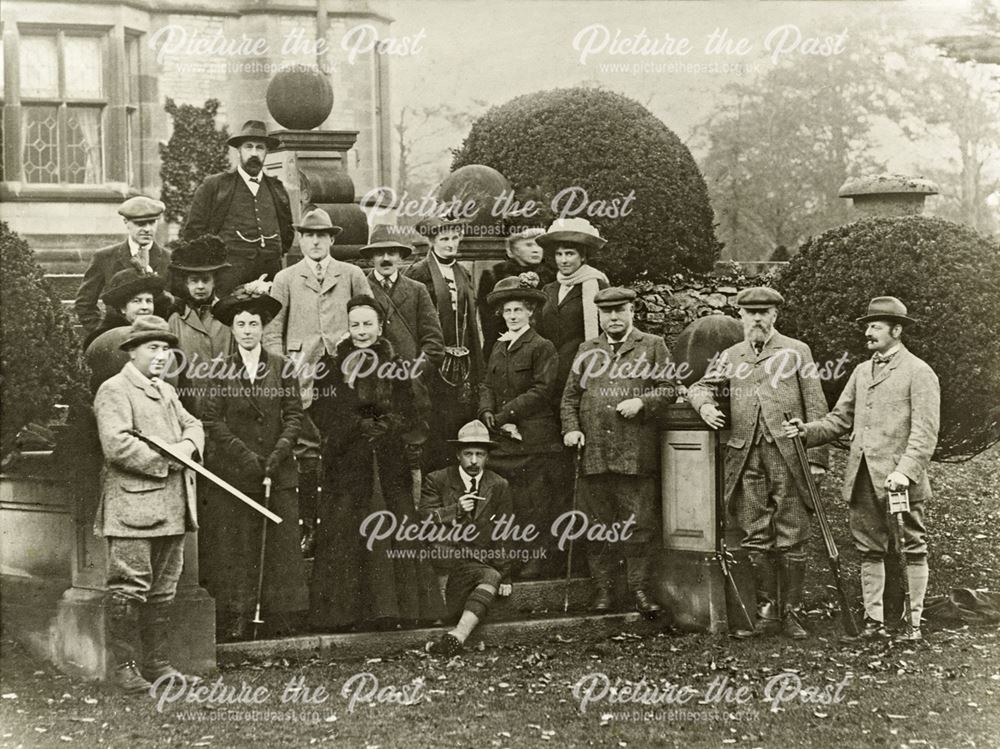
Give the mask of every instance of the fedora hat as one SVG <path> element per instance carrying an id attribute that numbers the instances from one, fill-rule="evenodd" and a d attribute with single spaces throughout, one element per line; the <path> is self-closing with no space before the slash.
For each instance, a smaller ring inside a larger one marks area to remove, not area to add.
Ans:
<path id="1" fill-rule="evenodd" d="M 118 347 L 122 350 L 128 350 L 140 344 L 153 340 L 164 341 L 173 347 L 178 344 L 178 337 L 170 331 L 167 321 L 160 317 L 153 315 L 139 315 L 133 322 L 129 334 Z"/>
<path id="2" fill-rule="evenodd" d="M 606 244 L 607 240 L 601 237 L 598 230 L 588 220 L 581 218 L 558 218 L 548 228 L 545 233 L 536 238 L 536 242 L 546 249 L 552 249 L 563 243 L 579 245 L 592 250 L 599 250 Z"/>
<path id="3" fill-rule="evenodd" d="M 372 228 L 369 239 L 369 243 L 359 250 L 359 254 L 363 257 L 369 257 L 380 252 L 392 250 L 398 251 L 403 259 L 414 253 L 414 246 L 393 238 L 407 231 L 404 227 L 392 226 L 384 224 L 378 224 Z"/>
<path id="4" fill-rule="evenodd" d="M 333 224 L 328 212 L 315 206 L 307 206 L 304 210 L 299 224 L 294 225 L 295 229 L 301 232 L 306 232 L 319 233 L 324 232 L 332 236 L 336 236 L 342 232 L 343 228 Z"/>
<path id="5" fill-rule="evenodd" d="M 266 325 L 282 308 L 281 302 L 267 294 L 253 294 L 247 291 L 244 285 L 234 288 L 233 292 L 215 304 L 212 308 L 212 315 L 227 326 L 232 326 L 235 316 L 240 312 L 246 311 L 260 315 L 262 323 Z"/>
<path id="6" fill-rule="evenodd" d="M 482 421 L 476 419 L 466 424 L 459 430 L 457 439 L 448 440 L 449 444 L 471 446 L 481 446 L 489 448 L 496 448 L 498 444 L 491 440 L 488 429 Z"/>
<path id="7" fill-rule="evenodd" d="M 143 292 L 149 292 L 155 296 L 163 291 L 165 283 L 162 278 L 154 274 L 143 274 L 134 268 L 129 267 L 113 275 L 100 299 L 110 308 L 119 309 L 123 307 L 136 295 Z"/>
<path id="8" fill-rule="evenodd" d="M 227 260 L 228 250 L 223 240 L 218 236 L 207 234 L 188 241 L 180 241 L 172 246 L 170 269 L 183 272 L 209 272 L 232 266 Z"/>
<path id="9" fill-rule="evenodd" d="M 537 286 L 539 279 L 536 273 L 530 271 L 514 276 L 512 276 L 499 280 L 487 297 L 487 303 L 493 307 L 500 306 L 509 301 L 520 300 L 533 302 L 539 304 L 544 304 L 546 300 L 545 294 Z"/>
<path id="10" fill-rule="evenodd" d="M 244 142 L 248 140 L 259 140 L 264 142 L 268 150 L 276 148 L 281 142 L 277 139 L 268 135 L 265 125 L 262 121 L 256 120 L 248 120 L 243 125 L 239 133 L 232 136 L 227 140 L 227 144 L 237 149 Z"/>
<path id="11" fill-rule="evenodd" d="M 916 319 L 909 317 L 907 308 L 899 298 L 889 296 L 874 297 L 869 303 L 867 314 L 855 320 L 859 323 L 865 323 L 877 320 L 885 320 L 902 323 L 918 323 Z"/>

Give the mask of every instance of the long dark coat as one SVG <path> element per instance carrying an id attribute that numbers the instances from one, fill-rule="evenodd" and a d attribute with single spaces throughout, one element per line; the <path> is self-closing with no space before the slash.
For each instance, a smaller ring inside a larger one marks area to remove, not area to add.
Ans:
<path id="1" fill-rule="evenodd" d="M 572 288 L 560 304 L 558 300 L 559 282 L 553 282 L 542 288 L 547 298 L 540 313 L 537 329 L 540 335 L 554 343 L 559 357 L 558 382 L 560 394 L 569 376 L 573 361 L 579 347 L 585 340 L 582 288 L 579 284 Z M 599 281 L 599 288 L 607 288 L 607 283 Z M 558 395 L 555 403 L 558 410 Z"/>
<path id="2" fill-rule="evenodd" d="M 343 366 L 345 358 L 356 350 L 349 338 L 339 344 L 333 357 L 324 357 L 316 379 L 316 397 L 308 412 L 325 439 L 322 488 L 316 554 L 310 587 L 310 620 L 315 627 L 340 628 L 380 619 L 433 620 L 444 615 L 444 606 L 432 566 L 427 560 L 391 558 L 392 549 L 420 550 L 421 546 L 388 540 L 375 542 L 371 551 L 367 547 L 368 539 L 359 533 L 363 523 L 372 513 L 387 511 L 399 522 L 415 522 L 412 477 L 406 456 L 406 445 L 420 445 L 426 438 L 426 418 L 430 405 L 421 379 L 387 379 L 374 372 L 347 384 Z M 381 338 L 371 349 L 381 362 L 403 363 L 386 340 Z M 376 437 L 374 428 L 385 430 Z"/>
<path id="3" fill-rule="evenodd" d="M 382 308 L 384 315 L 383 335 L 391 344 L 396 354 L 405 359 L 415 359 L 422 351 L 428 362 L 428 372 L 440 367 L 444 357 L 444 339 L 437 310 L 425 286 L 419 282 L 398 273 L 395 285 L 388 294 L 377 279 L 375 271 L 369 271 L 367 277 L 373 296 Z"/>
<path id="4" fill-rule="evenodd" d="M 259 502 L 264 503 L 263 470 L 267 459 L 278 446 L 288 454 L 272 477 L 270 509 L 283 518 L 281 525 L 268 522 L 262 610 L 266 621 L 268 613 L 304 611 L 307 605 L 305 569 L 299 545 L 297 486 L 298 471 L 291 451 L 302 425 L 302 409 L 297 382 L 283 357 L 261 350 L 262 373 L 251 385 L 238 351 L 223 361 L 227 376 L 217 380 L 205 403 L 203 420 L 208 437 L 206 467 Z M 221 610 L 244 614 L 253 613 L 258 579 L 262 516 L 214 485 L 200 502 L 201 531 L 199 535 L 200 578 Z"/>

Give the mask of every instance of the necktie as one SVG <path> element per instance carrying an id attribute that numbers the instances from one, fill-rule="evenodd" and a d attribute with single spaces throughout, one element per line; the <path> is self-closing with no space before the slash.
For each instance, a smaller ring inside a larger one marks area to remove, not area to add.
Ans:
<path id="1" fill-rule="evenodd" d="M 881 366 L 887 363 L 892 359 L 893 355 L 884 355 L 876 352 L 873 356 L 873 360 L 876 365 Z"/>
<path id="2" fill-rule="evenodd" d="M 755 343 L 754 342 L 753 347 L 755 354 L 759 356 L 761 353 L 763 349 L 763 343 Z"/>
<path id="3" fill-rule="evenodd" d="M 150 256 L 149 246 L 139 246 L 138 259 L 143 271 L 145 271 L 150 268 L 149 254 Z"/>
<path id="4" fill-rule="evenodd" d="M 380 280 L 381 285 L 387 294 L 391 293 L 392 288 L 392 284 L 390 278 L 382 276 Z"/>
<path id="5" fill-rule="evenodd" d="M 323 266 L 321 262 L 317 261 L 316 263 L 316 267 L 315 271 L 317 279 L 322 283 L 324 279 L 324 273 Z"/>

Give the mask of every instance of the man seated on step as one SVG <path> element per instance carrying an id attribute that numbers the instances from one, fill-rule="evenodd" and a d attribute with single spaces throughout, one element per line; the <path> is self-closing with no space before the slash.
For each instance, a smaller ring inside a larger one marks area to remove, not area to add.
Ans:
<path id="1" fill-rule="evenodd" d="M 443 588 L 449 611 L 462 614 L 454 628 L 426 644 L 427 652 L 450 657 L 462 651 L 465 642 L 478 623 L 483 620 L 496 596 L 507 597 L 511 593 L 509 551 L 503 541 L 494 539 L 497 524 L 514 516 L 508 481 L 486 468 L 489 450 L 496 447 L 482 421 L 474 420 L 461 428 L 456 439 L 448 442 L 456 446 L 457 464 L 430 473 L 424 479 L 418 513 L 435 523 L 435 542 L 432 548 L 434 565 L 439 577 L 446 578 Z"/>

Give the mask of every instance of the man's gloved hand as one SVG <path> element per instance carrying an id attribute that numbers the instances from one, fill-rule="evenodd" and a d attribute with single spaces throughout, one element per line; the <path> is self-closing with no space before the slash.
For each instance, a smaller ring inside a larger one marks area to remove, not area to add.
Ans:
<path id="1" fill-rule="evenodd" d="M 907 488 L 910 482 L 909 478 L 904 474 L 898 471 L 892 471 L 887 477 L 885 485 L 890 491 L 901 491 Z"/>

